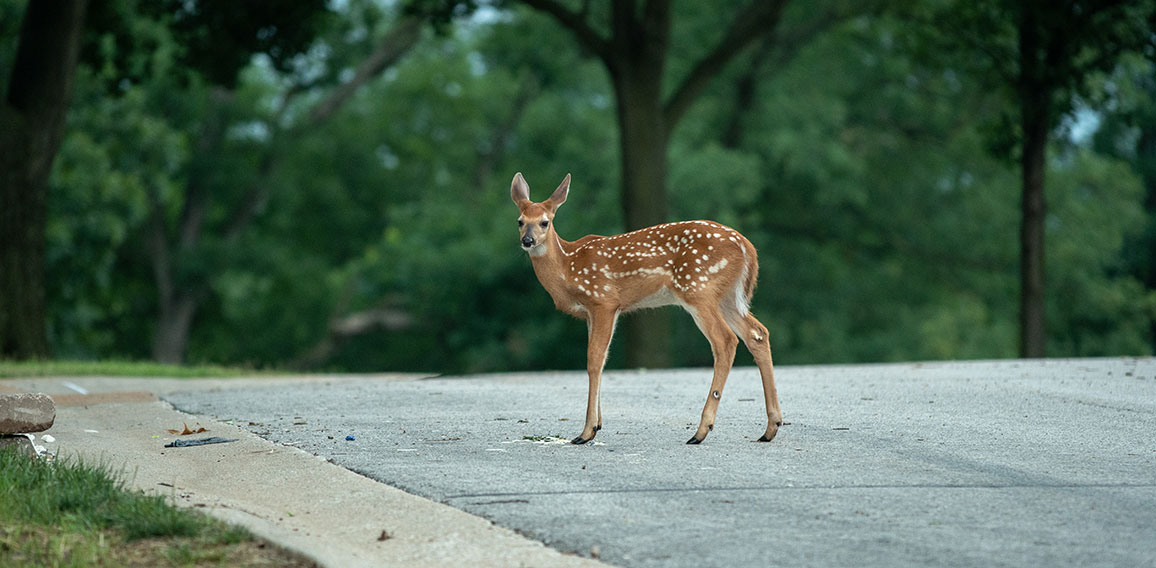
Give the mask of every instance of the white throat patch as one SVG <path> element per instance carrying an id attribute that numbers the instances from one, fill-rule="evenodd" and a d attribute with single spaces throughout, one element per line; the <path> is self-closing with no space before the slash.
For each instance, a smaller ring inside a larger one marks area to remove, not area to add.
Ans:
<path id="1" fill-rule="evenodd" d="M 530 256 L 534 257 L 538 257 L 544 255 L 547 251 L 547 246 L 543 243 L 538 243 L 533 246 L 529 248 L 522 247 Z"/>

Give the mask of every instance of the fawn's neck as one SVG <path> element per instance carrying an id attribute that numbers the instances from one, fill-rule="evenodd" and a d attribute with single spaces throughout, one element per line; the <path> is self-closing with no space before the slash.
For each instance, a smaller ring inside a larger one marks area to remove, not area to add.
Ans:
<path id="1" fill-rule="evenodd" d="M 544 248 L 537 254 L 530 253 L 530 257 L 533 268 L 541 283 L 549 289 L 547 282 L 556 280 L 560 282 L 565 280 L 564 271 L 569 268 L 565 260 L 565 254 L 561 238 L 555 234 L 551 234 L 550 238 L 540 245 Z"/>
<path id="2" fill-rule="evenodd" d="M 557 307 L 569 312 L 574 302 L 571 292 L 568 288 L 570 266 L 568 258 L 567 247 L 570 243 L 553 234 L 544 245 L 546 250 L 541 254 L 530 256 L 534 271 L 540 283 L 554 300 Z"/>

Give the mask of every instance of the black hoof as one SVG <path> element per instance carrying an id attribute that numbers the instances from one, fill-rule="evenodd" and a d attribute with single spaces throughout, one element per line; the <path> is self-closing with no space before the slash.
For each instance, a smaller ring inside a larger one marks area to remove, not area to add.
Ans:
<path id="1" fill-rule="evenodd" d="M 692 437 L 691 439 L 686 442 L 686 444 L 691 445 L 695 445 L 700 444 L 703 440 L 699 439 L 696 437 Z"/>
<path id="2" fill-rule="evenodd" d="M 589 440 L 583 438 L 583 437 L 580 436 L 575 438 L 571 441 L 572 444 L 577 445 L 581 445 L 587 443 Z"/>
<path id="3" fill-rule="evenodd" d="M 767 438 L 765 434 L 756 441 L 761 442 L 769 442 L 773 440 L 771 438 Z"/>

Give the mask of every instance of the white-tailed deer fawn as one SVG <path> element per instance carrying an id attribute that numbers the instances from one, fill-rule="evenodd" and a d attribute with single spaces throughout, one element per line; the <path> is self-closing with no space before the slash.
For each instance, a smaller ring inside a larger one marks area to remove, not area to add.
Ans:
<path id="1" fill-rule="evenodd" d="M 758 277 L 756 250 L 746 238 L 733 229 L 711 221 L 690 221 L 663 224 L 611 237 L 589 235 L 570 243 L 557 236 L 553 222 L 557 210 L 566 200 L 570 182 L 569 173 L 546 202 L 534 203 L 529 198 L 529 187 L 519 172 L 513 178 L 510 195 L 520 211 L 519 222 L 521 246 L 530 256 L 535 273 L 559 310 L 588 321 L 587 367 L 589 384 L 586 418 L 582 433 L 571 441 L 577 445 L 592 440 L 602 425 L 599 393 L 601 376 L 618 316 L 627 311 L 676 304 L 688 311 L 711 345 L 714 358 L 713 379 L 698 429 L 688 444 L 700 444 L 713 428 L 718 404 L 734 358 L 739 338 L 747 345 L 761 373 L 768 423 L 760 442 L 773 440 L 782 422 L 775 384 L 767 329 L 747 311 Z"/>

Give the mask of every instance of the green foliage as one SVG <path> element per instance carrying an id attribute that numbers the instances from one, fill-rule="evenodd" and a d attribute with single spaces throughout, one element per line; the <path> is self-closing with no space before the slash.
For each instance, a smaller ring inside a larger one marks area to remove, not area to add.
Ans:
<path id="1" fill-rule="evenodd" d="M 1156 287 L 1156 78 L 1156 59 L 1133 56 L 1124 59 L 1122 64 L 1101 83 L 1102 91 L 1094 98 L 1106 101 L 1107 112 L 1091 144 L 1098 152 L 1126 162 L 1139 178 L 1144 187 L 1142 229 L 1126 237 L 1121 257 L 1123 271 L 1137 279 L 1139 285 L 1149 292 Z M 1156 327 L 1149 321 L 1149 328 Z M 1140 310 L 1131 313 L 1144 313 Z"/>
<path id="2" fill-rule="evenodd" d="M 5 79 L 3 84 L 7 85 L 7 70 L 11 68 L 17 45 L 16 40 L 19 36 L 21 23 L 23 19 L 23 14 L 26 2 L 19 0 L 2 0 L 0 4 L 0 72 L 0 76 Z"/>
<path id="3" fill-rule="evenodd" d="M 151 216 L 159 210 L 167 243 L 180 243 L 177 228 L 195 187 L 209 197 L 197 244 L 173 253 L 177 283 L 204 282 L 189 342 L 189 360 L 260 367 L 299 364 L 334 370 L 460 372 L 584 367 L 585 325 L 556 311 L 518 247 L 508 187 L 514 171 L 524 172 L 535 198 L 544 198 L 567 172 L 575 175 L 571 193 L 555 224 L 564 238 L 620 232 L 616 111 L 607 72 L 547 17 L 522 7 L 489 8 L 425 38 L 400 63 L 365 85 L 331 119 L 300 128 L 311 106 L 344 81 L 398 19 L 398 7 L 354 0 L 291 31 L 278 51 L 243 32 L 219 47 L 258 55 L 220 58 L 221 70 L 237 66 L 235 85 L 200 54 L 170 10 L 123 1 L 103 7 L 117 18 L 95 28 L 77 86 L 68 135 L 58 158 L 50 194 L 47 261 L 52 341 L 57 354 L 70 358 L 147 358 L 159 308 Z M 1006 104 L 944 44 L 907 42 L 911 12 L 934 11 L 933 1 L 847 19 L 826 17 L 847 7 L 832 1 L 817 11 L 788 9 L 777 46 L 744 54 L 711 85 L 675 130 L 670 147 L 669 193 L 673 218 L 714 218 L 744 232 L 760 250 L 761 275 L 753 309 L 771 329 L 777 363 L 1009 357 L 1016 354 L 1018 178 L 1006 155 L 991 155 L 991 126 L 1006 118 Z M 1094 81 L 1083 104 L 1105 117 L 1101 140 L 1091 149 L 1056 143 L 1048 176 L 1049 352 L 1068 355 L 1151 354 L 1156 301 L 1140 267 L 1156 213 L 1143 206 L 1152 181 L 1139 140 L 1151 140 L 1152 121 L 1133 111 L 1151 102 L 1151 64 L 1143 59 Z M 711 2 L 682 2 L 668 76 L 680 77 L 727 22 Z M 689 318 L 679 316 L 675 364 L 709 365 L 710 349 Z M 239 205 L 255 185 L 267 190 L 248 229 L 230 238 L 227 229 Z M 346 336 L 333 332 L 350 317 L 386 311 L 405 317 Z M 745 79 L 755 88 L 749 104 L 738 104 Z M 0 15 L 18 12 L 22 4 L 0 1 Z"/>
<path id="4" fill-rule="evenodd" d="M 808 45 L 787 68 L 768 70 L 746 128 L 745 143 L 727 153 L 761 161 L 762 194 L 750 202 L 741 190 L 728 195 L 743 213 L 735 221 L 710 201 L 717 196 L 698 189 L 685 192 L 692 200 L 680 202 L 681 188 L 674 187 L 678 216 L 698 215 L 691 206 L 734 224 L 749 235 L 761 251 L 762 277 L 754 308 L 772 328 L 778 362 L 817 362 L 1006 357 L 1015 355 L 1018 178 L 1003 161 L 985 156 L 984 120 L 993 111 L 989 94 L 968 85 L 957 71 L 926 65 L 926 59 L 899 50 L 891 39 L 901 22 L 880 18 L 843 25 Z M 1098 259 L 1119 259 L 1122 235 L 1134 233 L 1136 225 L 1113 223 L 1137 215 L 1140 196 L 1125 171 L 1096 177 L 1104 197 L 1091 206 L 1063 188 L 1052 189 L 1051 257 L 1053 332 L 1051 341 L 1058 351 L 1083 354 L 1150 353 L 1150 298 L 1136 281 L 1117 276 L 1118 267 L 1079 262 L 1057 253 L 1071 247 Z M 749 176 L 739 160 L 717 157 L 708 140 L 725 119 L 725 105 L 701 109 L 694 120 L 716 120 L 715 126 L 693 126 L 687 130 L 704 132 L 705 145 L 689 144 L 688 156 L 674 159 L 676 181 L 681 169 L 717 178 L 729 189 L 727 176 Z M 1093 289 L 1105 299 L 1087 309 L 1115 322 L 1130 321 L 1119 334 L 1136 341 L 1126 345 L 1105 327 L 1081 324 L 1072 315 L 1071 294 L 1088 295 Z M 1051 179 L 1076 180 L 1105 164 L 1087 155 L 1080 161 L 1056 166 Z M 1098 228 L 1097 238 L 1060 229 L 1060 225 Z M 1099 347 L 1070 336 L 1099 336 Z M 720 164 L 715 174 L 700 159 Z M 1123 317 L 1124 305 L 1142 308 Z M 683 335 L 701 344 L 691 329 Z"/>
<path id="5" fill-rule="evenodd" d="M 319 29 L 329 24 L 332 13 L 328 11 L 324 0 L 305 0 L 282 5 L 255 0 L 211 1 L 190 2 L 182 0 L 117 0 L 95 3 L 89 8 L 88 23 L 90 31 L 83 54 L 89 65 L 99 70 L 110 92 L 122 91 L 125 83 L 144 82 L 157 75 L 157 62 L 167 66 L 161 72 L 175 71 L 177 66 L 212 83 L 231 87 L 235 85 L 238 73 L 248 65 L 253 54 L 262 54 L 276 69 L 286 72 L 291 69 L 295 58 L 312 42 Z"/>
<path id="6" fill-rule="evenodd" d="M 1052 128 L 1058 127 L 1080 101 L 1097 90 L 1096 77 L 1115 68 L 1122 53 L 1134 52 L 1156 53 L 1156 39 L 1150 33 L 1156 21 L 1156 5 L 1150 0 L 1119 2 L 1112 0 L 1065 0 L 1057 2 L 1006 0 L 972 0 L 966 1 L 912 3 L 899 9 L 917 23 L 901 36 L 906 40 L 917 38 L 908 48 L 920 51 L 920 55 L 967 72 L 979 84 L 1000 94 L 1011 102 L 1025 96 L 1025 85 L 1041 94 L 1037 105 L 1044 108 L 1018 108 L 1012 103 L 991 114 L 982 125 L 993 155 L 1010 157 L 1019 152 L 1022 137 L 1020 117 L 1023 112 L 1045 112 Z M 1022 38 L 1030 38 L 1035 51 L 1023 53 Z"/>
<path id="7" fill-rule="evenodd" d="M 146 89 L 134 88 L 119 97 L 105 97 L 92 74 L 81 73 L 72 118 L 73 130 L 64 142 L 56 160 L 49 199 L 50 213 L 47 228 L 46 274 L 55 285 L 49 297 L 52 318 L 49 331 L 57 356 L 72 357 L 145 356 L 144 352 L 131 348 L 147 331 L 147 318 L 152 305 L 148 300 L 148 265 L 138 265 L 129 258 L 146 253 L 141 240 L 150 207 L 150 193 L 174 200 L 179 191 L 178 173 L 190 156 L 188 134 L 159 114 Z"/>
<path id="8" fill-rule="evenodd" d="M 1055 210 L 1048 236 L 1055 236 L 1049 243 L 1048 256 L 1051 287 L 1049 295 L 1052 331 L 1050 340 L 1066 353 L 1084 356 L 1099 356 L 1120 353 L 1146 353 L 1152 348 L 1147 340 L 1152 323 L 1156 320 L 1156 292 L 1144 289 L 1143 283 L 1127 273 L 1121 254 L 1125 241 L 1135 237 L 1147 222 L 1143 209 L 1136 205 L 1142 201 L 1144 187 L 1126 163 L 1097 156 L 1086 150 L 1077 150 L 1052 184 Z"/>

